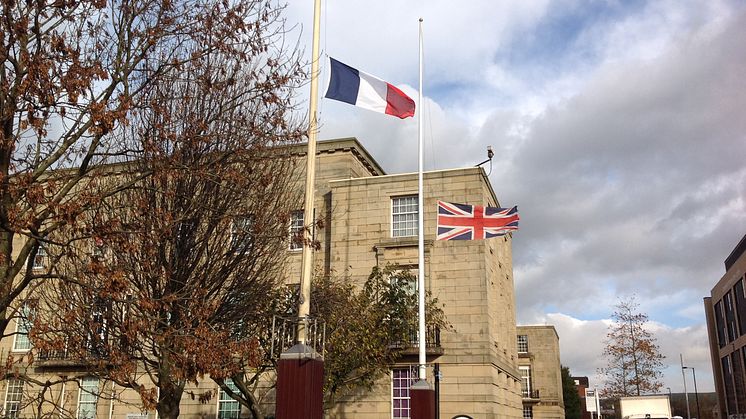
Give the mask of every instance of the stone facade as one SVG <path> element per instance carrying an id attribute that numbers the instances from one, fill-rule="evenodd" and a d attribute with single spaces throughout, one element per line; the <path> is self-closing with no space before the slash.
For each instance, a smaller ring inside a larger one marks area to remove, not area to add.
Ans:
<path id="1" fill-rule="evenodd" d="M 518 363 L 523 381 L 522 390 L 524 413 L 524 418 L 545 419 L 565 419 L 560 361 L 559 338 L 554 326 L 517 326 L 519 358 Z"/>
<path id="2" fill-rule="evenodd" d="M 500 204 L 483 170 L 473 167 L 429 172 L 424 177 L 425 284 L 427 289 L 443 303 L 446 316 L 454 329 L 440 332 L 441 356 L 428 358 L 428 380 L 437 386 L 440 418 L 451 418 L 460 414 L 482 419 L 521 418 L 521 383 L 518 365 L 525 360 L 517 352 L 515 306 L 510 235 L 483 241 L 435 241 L 437 200 L 496 206 Z M 373 267 L 393 263 L 409 267 L 416 272 L 417 260 L 417 236 L 392 237 L 392 199 L 417 195 L 417 174 L 387 175 L 354 138 L 318 142 L 315 213 L 324 219 L 324 227 L 314 232 L 322 247 L 314 256 L 314 268 L 318 272 L 346 275 L 353 282 L 362 284 Z M 531 359 L 537 372 L 544 371 L 536 378 L 544 397 L 535 407 L 536 417 L 559 418 L 563 416 L 558 349 L 556 333 L 547 339 L 547 329 L 529 328 L 536 351 Z M 347 397 L 327 414 L 334 418 L 393 418 L 392 388 L 394 372 L 369 391 Z M 100 381 L 99 392 L 116 395 L 116 401 L 100 397 L 95 406 L 96 418 L 140 418 L 135 414 L 147 414 L 154 419 L 154 412 L 140 412 L 137 394 Z M 214 399 L 205 404 L 193 399 L 189 394 L 218 387 L 206 377 L 196 388 L 187 389 L 181 407 L 182 416 L 189 418 L 215 418 L 221 402 Z M 76 382 L 50 388 L 61 405 L 74 417 L 85 403 Z M 35 364 L 31 371 L 38 378 L 81 377 L 85 374 L 75 365 Z M 294 283 L 299 281 L 301 251 L 288 250 L 287 282 Z M 13 339 L 5 338 L 0 344 L 3 355 L 13 351 Z M 0 395 L 15 391 L 10 380 L 0 381 Z M 290 148 L 303 162 L 305 146 Z M 404 358 L 400 367 L 408 368 L 412 361 Z M 434 376 L 435 363 L 440 372 L 438 381 Z M 27 408 L 21 416 L 35 416 Z"/>
<path id="3" fill-rule="evenodd" d="M 498 203 L 482 170 L 477 168 L 427 172 L 424 177 L 425 274 L 425 287 L 444 304 L 445 314 L 455 330 L 441 332 L 441 344 L 445 354 L 437 359 L 442 376 L 439 386 L 440 411 L 443 418 L 463 414 L 486 418 L 519 417 L 520 400 L 516 363 L 517 355 L 514 343 L 515 317 L 510 241 L 509 236 L 486 241 L 434 242 L 437 200 L 493 205 Z M 362 283 L 374 266 L 392 263 L 417 268 L 417 236 L 392 237 L 391 214 L 392 199 L 415 195 L 417 191 L 417 174 L 403 174 L 331 181 L 331 232 L 329 252 L 329 267 L 332 271 L 349 275 L 352 280 Z M 343 404 L 337 411 L 338 417 L 378 418 L 390 409 L 385 392 L 373 400 Z"/>

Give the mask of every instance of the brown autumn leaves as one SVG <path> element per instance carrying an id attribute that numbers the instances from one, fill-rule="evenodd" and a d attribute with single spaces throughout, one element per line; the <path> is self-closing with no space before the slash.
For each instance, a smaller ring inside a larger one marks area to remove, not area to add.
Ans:
<path id="1" fill-rule="evenodd" d="M 42 387 L 78 377 L 56 377 L 45 383 L 27 373 L 39 356 L 48 359 L 63 355 L 85 366 L 86 372 L 139 391 L 146 408 L 156 408 L 162 417 L 176 417 L 185 384 L 205 376 L 228 377 L 243 367 L 261 363 L 257 333 L 271 312 L 272 296 L 280 280 L 289 212 L 297 207 L 297 191 L 290 182 L 294 163 L 277 149 L 301 141 L 304 135 L 304 121 L 295 113 L 295 90 L 305 79 L 295 41 L 287 37 L 281 10 L 273 1 L 41 1 L 25 2 L 2 1 L 0 121 L 0 325 L 4 339 L 13 339 L 9 321 L 25 313 L 35 350 L 22 357 L 9 357 L 4 373 Z"/>
<path id="2" fill-rule="evenodd" d="M 88 374 L 139 392 L 143 406 L 166 418 L 177 417 L 186 386 L 208 376 L 230 391 L 224 380 L 232 378 L 241 394 L 234 394 L 255 418 L 263 417 L 257 386 L 261 373 L 273 367 L 266 350 L 272 314 L 293 314 L 287 290 L 282 287 L 289 216 L 300 207 L 297 163 L 286 148 L 305 139 L 305 112 L 297 108 L 296 90 L 306 79 L 296 40 L 285 25 L 282 7 L 273 1 L 187 0 L 40 1 L 21 2 L 1 0 L 0 39 L 0 261 L 0 329 L 6 342 L 17 333 L 10 320 L 27 324 L 34 349 L 22 356 L 7 356 L 3 377 L 24 380 L 32 390 L 24 402 L 38 411 L 74 417 L 45 390 Z M 369 383 L 395 355 L 388 343 L 411 332 L 392 311 L 406 316 L 414 298 L 374 272 L 369 287 L 354 292 L 342 282 L 320 282 L 323 298 L 347 305 L 340 310 L 318 305 L 315 310 L 328 318 L 330 347 L 345 352 L 350 338 L 361 339 L 376 357 L 357 352 L 329 358 L 327 386 L 331 394 L 356 382 Z M 30 374 L 44 361 L 63 358 L 73 363 L 75 374 Z M 432 300 L 427 305 L 435 326 L 448 326 L 439 309 Z M 371 327 L 386 322 L 392 325 L 373 335 Z M 100 386 L 100 397 L 117 397 L 107 387 Z M 209 393 L 188 395 L 205 400 L 216 395 Z"/>

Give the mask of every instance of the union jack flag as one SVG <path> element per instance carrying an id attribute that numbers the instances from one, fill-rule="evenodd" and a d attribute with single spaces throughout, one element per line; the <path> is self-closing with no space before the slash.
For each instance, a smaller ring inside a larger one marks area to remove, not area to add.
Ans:
<path id="1" fill-rule="evenodd" d="M 519 216 L 517 212 L 517 207 L 507 208 L 486 207 L 475 205 L 449 203 L 438 200 L 437 240 L 477 240 L 501 236 L 518 229 Z"/>

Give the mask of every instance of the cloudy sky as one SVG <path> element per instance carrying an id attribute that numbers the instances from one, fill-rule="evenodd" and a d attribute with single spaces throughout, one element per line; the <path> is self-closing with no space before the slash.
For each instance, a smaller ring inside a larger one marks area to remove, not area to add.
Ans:
<path id="1" fill-rule="evenodd" d="M 487 145 L 496 150 L 489 176 L 503 206 L 519 205 L 522 229 L 514 235 L 513 249 L 518 321 L 522 324 L 552 324 L 559 330 L 562 362 L 576 375 L 589 375 L 592 385 L 602 385 L 595 369 L 604 365 L 600 355 L 609 318 L 618 299 L 635 295 L 666 357 L 665 386 L 676 392 L 684 391 L 678 355 L 682 353 L 686 364 L 696 368 L 699 391 L 714 391 L 702 300 L 724 273 L 723 261 L 746 232 L 746 1 L 701 0 L 619 1 L 546 0 L 398 1 L 324 0 L 322 52 L 397 85 L 416 99 L 418 82 L 418 17 L 424 18 L 425 60 L 424 97 L 426 169 L 469 167 L 485 159 Z M 404 121 L 327 100 L 320 102 L 321 138 L 356 136 L 389 173 L 416 171 L 417 121 Z M 289 23 L 302 25 L 301 44 L 310 51 L 313 2 L 293 0 L 286 11 Z"/>

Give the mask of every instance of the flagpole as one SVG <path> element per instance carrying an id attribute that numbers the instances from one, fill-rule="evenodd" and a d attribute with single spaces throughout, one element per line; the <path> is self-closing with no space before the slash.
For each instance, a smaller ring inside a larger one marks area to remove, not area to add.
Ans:
<path id="1" fill-rule="evenodd" d="M 317 135 L 317 121 L 318 91 L 320 19 L 321 0 L 315 0 L 314 9 L 313 37 L 311 71 L 311 89 L 309 105 L 309 123 L 307 153 L 307 164 L 305 190 L 304 217 L 303 221 L 305 225 L 313 226 L 315 192 L 316 141 Z M 302 249 L 302 269 L 300 283 L 300 297 L 298 313 L 299 321 L 297 331 L 297 343 L 307 344 L 307 326 L 310 309 L 312 264 L 313 260 L 312 233 L 313 227 L 304 230 L 304 241 Z"/>
<path id="2" fill-rule="evenodd" d="M 419 109 L 418 118 L 418 307 L 419 329 L 419 380 L 426 380 L 426 334 L 425 311 L 425 277 L 424 254 L 424 199 L 423 176 L 423 146 L 424 142 L 423 137 L 423 112 L 424 108 L 423 103 L 423 19 L 419 18 L 419 92 L 418 105 Z"/>
<path id="3" fill-rule="evenodd" d="M 311 278 L 313 262 L 313 236 L 314 214 L 317 119 L 319 59 L 319 45 L 321 0 L 314 0 L 313 39 L 311 65 L 311 88 L 309 104 L 309 120 L 307 152 L 307 160 L 303 225 L 312 227 L 307 230 L 303 228 L 302 261 L 298 310 L 298 320 L 295 346 L 284 348 L 277 363 L 276 410 L 276 419 L 293 419 L 301 417 L 309 419 L 323 419 L 323 374 L 324 366 L 323 355 L 317 352 L 312 341 L 316 341 L 315 337 L 309 338 L 309 320 L 311 289 Z"/>

